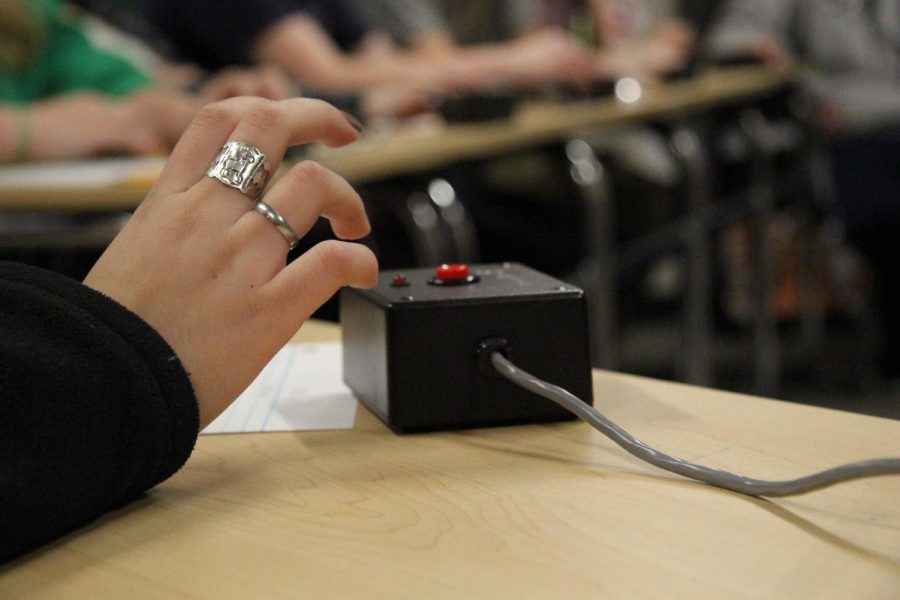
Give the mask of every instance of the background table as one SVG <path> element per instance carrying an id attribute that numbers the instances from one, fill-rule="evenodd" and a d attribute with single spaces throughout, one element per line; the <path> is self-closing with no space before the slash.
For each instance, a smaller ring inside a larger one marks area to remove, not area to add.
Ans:
<path id="1" fill-rule="evenodd" d="M 0 598 L 574 598 L 623 597 L 646 598 L 898 598 L 900 589 L 900 477 L 882 477 L 850 483 L 800 497 L 771 501 L 738 495 L 681 479 L 638 462 L 582 423 L 515 427 L 399 437 L 360 407 L 353 431 L 203 436 L 185 469 L 145 497 L 87 528 L 0 571 Z M 891 421 L 599 371 L 594 374 L 595 404 L 640 439 L 689 459 L 759 477 L 788 478 L 850 460 L 900 454 L 900 423 Z M 303 328 L 301 339 L 335 339 L 337 329 L 312 323 Z"/>
<path id="2" fill-rule="evenodd" d="M 564 102 L 537 102 L 528 104 L 511 118 L 494 122 L 432 127 L 424 132 L 402 128 L 386 134 L 365 136 L 351 146 L 335 149 L 315 146 L 309 155 L 354 183 L 364 183 L 444 167 L 458 161 L 488 158 L 557 141 L 562 141 L 587 129 L 646 120 L 681 112 L 698 112 L 706 109 L 754 99 L 773 92 L 790 81 L 790 73 L 775 74 L 761 66 L 710 70 L 692 79 L 654 86 L 646 89 L 638 103 L 622 103 L 611 97 Z M 122 175 L 118 180 L 96 184 L 85 183 L 77 174 L 78 184 L 42 185 L 38 187 L 4 181 L 4 169 L 0 169 L 0 210 L 108 212 L 135 208 L 150 188 L 162 167 L 163 160 L 152 159 L 136 159 L 133 170 L 115 160 L 114 168 Z"/>
<path id="3" fill-rule="evenodd" d="M 629 104 L 611 97 L 566 101 L 538 101 L 523 105 L 511 118 L 482 123 L 458 124 L 422 132 L 398 132 L 391 135 L 364 137 L 350 146 L 339 148 L 317 147 L 312 157 L 351 181 L 361 182 L 443 167 L 459 161 L 493 157 L 568 139 L 594 129 L 650 120 L 682 113 L 698 113 L 705 110 L 753 100 L 775 92 L 790 82 L 793 76 L 791 72 L 775 73 L 762 66 L 706 70 L 694 78 L 646 87 L 638 101 Z"/>
<path id="4" fill-rule="evenodd" d="M 132 157 L 93 160 L 32 163 L 0 167 L 0 213 L 18 211 L 68 213 L 106 213 L 132 210 L 136 208 L 155 182 L 165 163 L 165 157 Z"/>

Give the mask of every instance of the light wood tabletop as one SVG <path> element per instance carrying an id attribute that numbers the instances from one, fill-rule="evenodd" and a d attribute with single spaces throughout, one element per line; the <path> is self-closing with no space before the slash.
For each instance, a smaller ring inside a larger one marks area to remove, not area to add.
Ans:
<path id="1" fill-rule="evenodd" d="M 710 70 L 692 79 L 653 86 L 646 89 L 638 101 L 627 103 L 608 98 L 561 102 L 537 102 L 526 105 L 511 118 L 492 122 L 433 126 L 426 128 L 400 128 L 387 133 L 369 132 L 352 145 L 335 149 L 317 146 L 310 148 L 310 156 L 354 183 L 362 183 L 444 167 L 458 161 L 485 158 L 561 140 L 593 128 L 615 125 L 705 109 L 753 99 L 778 89 L 789 80 L 789 73 L 777 74 L 759 66 Z M 67 185 L 58 173 L 54 173 L 53 184 L 30 185 L 22 182 L 19 166 L 0 168 L 0 210 L 109 212 L 134 209 L 150 189 L 164 162 L 157 159 L 137 159 L 132 170 L 119 159 L 112 159 L 110 168 L 122 173 L 120 180 L 95 184 L 85 181 L 81 174 L 73 172 L 74 183 Z M 93 161 L 84 163 L 90 169 L 102 168 L 102 162 Z M 72 169 L 78 165 L 66 164 L 62 169 Z"/>
<path id="2" fill-rule="evenodd" d="M 144 498 L 0 571 L 0 598 L 868 598 L 900 598 L 900 477 L 880 477 L 845 484 L 803 496 L 772 501 L 747 497 L 691 482 L 642 464 L 581 422 L 404 436 L 396 436 L 362 407 L 353 430 L 338 431 L 202 436 L 187 466 Z M 758 477 L 790 478 L 852 460 L 900 454 L 900 422 L 599 371 L 594 374 L 595 405 L 640 439 L 688 459 Z M 309 323 L 298 339 L 337 339 L 337 327 Z"/>

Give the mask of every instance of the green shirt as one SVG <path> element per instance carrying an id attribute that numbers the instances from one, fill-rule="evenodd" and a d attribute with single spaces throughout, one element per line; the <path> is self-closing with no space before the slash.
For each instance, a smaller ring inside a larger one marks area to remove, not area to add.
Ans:
<path id="1" fill-rule="evenodd" d="M 46 27 L 44 44 L 38 56 L 23 70 L 14 71 L 0 65 L 0 102 L 13 103 L 25 103 L 75 91 L 93 91 L 108 95 L 125 95 L 151 83 L 151 78 L 121 57 L 94 47 L 77 24 L 70 21 L 61 13 L 60 0 L 27 0 Z"/>

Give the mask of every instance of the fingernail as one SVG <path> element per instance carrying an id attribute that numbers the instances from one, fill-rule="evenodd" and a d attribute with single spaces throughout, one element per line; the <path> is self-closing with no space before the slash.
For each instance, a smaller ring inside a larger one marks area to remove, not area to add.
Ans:
<path id="1" fill-rule="evenodd" d="M 345 117 L 349 123 L 356 131 L 361 133 L 363 131 L 364 127 L 362 123 L 358 118 L 351 114 L 345 111 L 342 111 Z"/>

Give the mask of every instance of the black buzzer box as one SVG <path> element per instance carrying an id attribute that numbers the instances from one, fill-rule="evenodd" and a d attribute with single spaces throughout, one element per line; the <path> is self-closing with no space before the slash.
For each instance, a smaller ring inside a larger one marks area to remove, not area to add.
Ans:
<path id="1" fill-rule="evenodd" d="M 552 402 L 520 388 L 494 372 L 485 356 L 485 347 L 499 350 L 520 368 L 544 380 L 564 388 L 589 404 L 593 402 L 586 298 L 582 290 L 518 263 L 475 265 L 443 265 L 435 269 L 394 270 L 381 272 L 377 286 L 371 290 L 343 289 L 340 304 L 343 339 L 343 379 L 363 403 L 397 433 L 560 421 L 574 418 L 569 413 Z"/>

